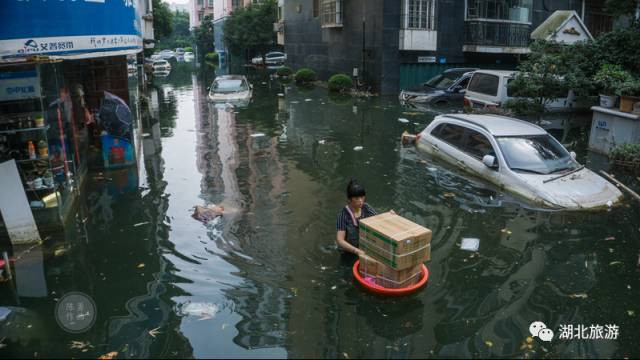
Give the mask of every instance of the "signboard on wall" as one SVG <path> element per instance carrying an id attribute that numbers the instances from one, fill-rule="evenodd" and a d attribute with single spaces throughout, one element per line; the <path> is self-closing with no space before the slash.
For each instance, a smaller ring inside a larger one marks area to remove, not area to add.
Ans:
<path id="1" fill-rule="evenodd" d="M 434 56 L 419 56 L 418 59 L 418 63 L 435 63 L 436 61 L 436 57 Z"/>
<path id="2" fill-rule="evenodd" d="M 36 69 L 31 71 L 0 72 L 0 101 L 7 101 L 34 98 L 40 98 L 41 94 L 39 81 Z"/>
<path id="3" fill-rule="evenodd" d="M 135 0 L 66 0 L 46 1 L 2 0 L 2 16 L 3 20 L 0 24 L 0 58 L 7 58 L 34 55 L 71 55 L 95 52 L 129 51 L 133 53 L 138 52 L 142 49 L 141 27 L 141 14 L 136 14 Z"/>

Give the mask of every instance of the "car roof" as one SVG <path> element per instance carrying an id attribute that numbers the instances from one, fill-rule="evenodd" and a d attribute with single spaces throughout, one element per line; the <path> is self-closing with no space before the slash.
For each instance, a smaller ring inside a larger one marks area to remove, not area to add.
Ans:
<path id="1" fill-rule="evenodd" d="M 511 76 L 517 73 L 517 71 L 511 70 L 493 70 L 479 69 L 481 70 L 476 70 L 475 74 L 476 73 L 480 73 L 493 75 L 500 76 Z"/>
<path id="2" fill-rule="evenodd" d="M 471 72 L 478 70 L 477 68 L 449 68 L 451 69 L 447 69 L 442 73 L 450 73 L 452 72 L 464 74 L 464 73 Z"/>
<path id="3" fill-rule="evenodd" d="M 483 128 L 495 137 L 508 136 L 520 136 L 543 135 L 548 134 L 545 130 L 534 124 L 521 120 L 504 116 L 494 115 L 459 114 L 458 114 L 450 114 L 446 115 L 441 115 L 436 118 L 437 121 L 458 120 Z"/>
<path id="4" fill-rule="evenodd" d="M 246 79 L 244 75 L 222 75 L 215 78 L 214 81 L 223 80 L 241 80 Z"/>

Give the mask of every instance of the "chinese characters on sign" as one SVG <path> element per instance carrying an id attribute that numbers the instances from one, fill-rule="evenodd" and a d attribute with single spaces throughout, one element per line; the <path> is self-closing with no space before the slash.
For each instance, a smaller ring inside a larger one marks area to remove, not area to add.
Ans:
<path id="1" fill-rule="evenodd" d="M 578 325 L 567 324 L 569 325 L 560 325 L 558 338 L 564 340 L 597 340 L 601 339 L 610 340 L 616 340 L 619 336 L 619 328 L 617 325 L 609 324 L 602 326 L 600 324 L 587 326 L 582 324 Z"/>
<path id="2" fill-rule="evenodd" d="M 94 302 L 88 295 L 77 292 L 67 294 L 60 299 L 56 305 L 56 319 L 61 328 L 72 333 L 81 333 L 91 328 L 96 318 L 96 307 Z"/>

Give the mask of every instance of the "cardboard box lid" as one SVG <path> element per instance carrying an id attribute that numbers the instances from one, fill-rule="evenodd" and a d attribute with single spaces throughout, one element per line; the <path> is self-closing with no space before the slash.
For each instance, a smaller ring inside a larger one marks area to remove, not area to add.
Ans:
<path id="1" fill-rule="evenodd" d="M 394 241 L 399 242 L 409 238 L 413 238 L 428 235 L 432 232 L 428 229 L 398 215 L 388 212 L 360 220 L 360 224 L 366 228 L 370 229 L 377 232 Z"/>

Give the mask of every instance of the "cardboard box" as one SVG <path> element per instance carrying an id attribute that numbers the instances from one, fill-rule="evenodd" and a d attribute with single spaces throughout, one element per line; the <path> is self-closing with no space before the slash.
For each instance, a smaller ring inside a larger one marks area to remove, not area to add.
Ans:
<path id="1" fill-rule="evenodd" d="M 402 270 L 416 266 L 430 260 L 430 243 L 432 236 L 432 231 L 398 215 L 389 212 L 360 220 L 359 225 L 360 248 L 369 256 L 382 263 L 396 270 Z"/>
<path id="2" fill-rule="evenodd" d="M 361 257 L 360 262 L 359 271 L 362 276 L 366 278 L 369 277 L 378 285 L 388 288 L 399 288 L 411 286 L 419 282 L 422 277 L 422 264 L 402 270 L 396 270 L 372 259 L 367 260 L 366 258 Z"/>

